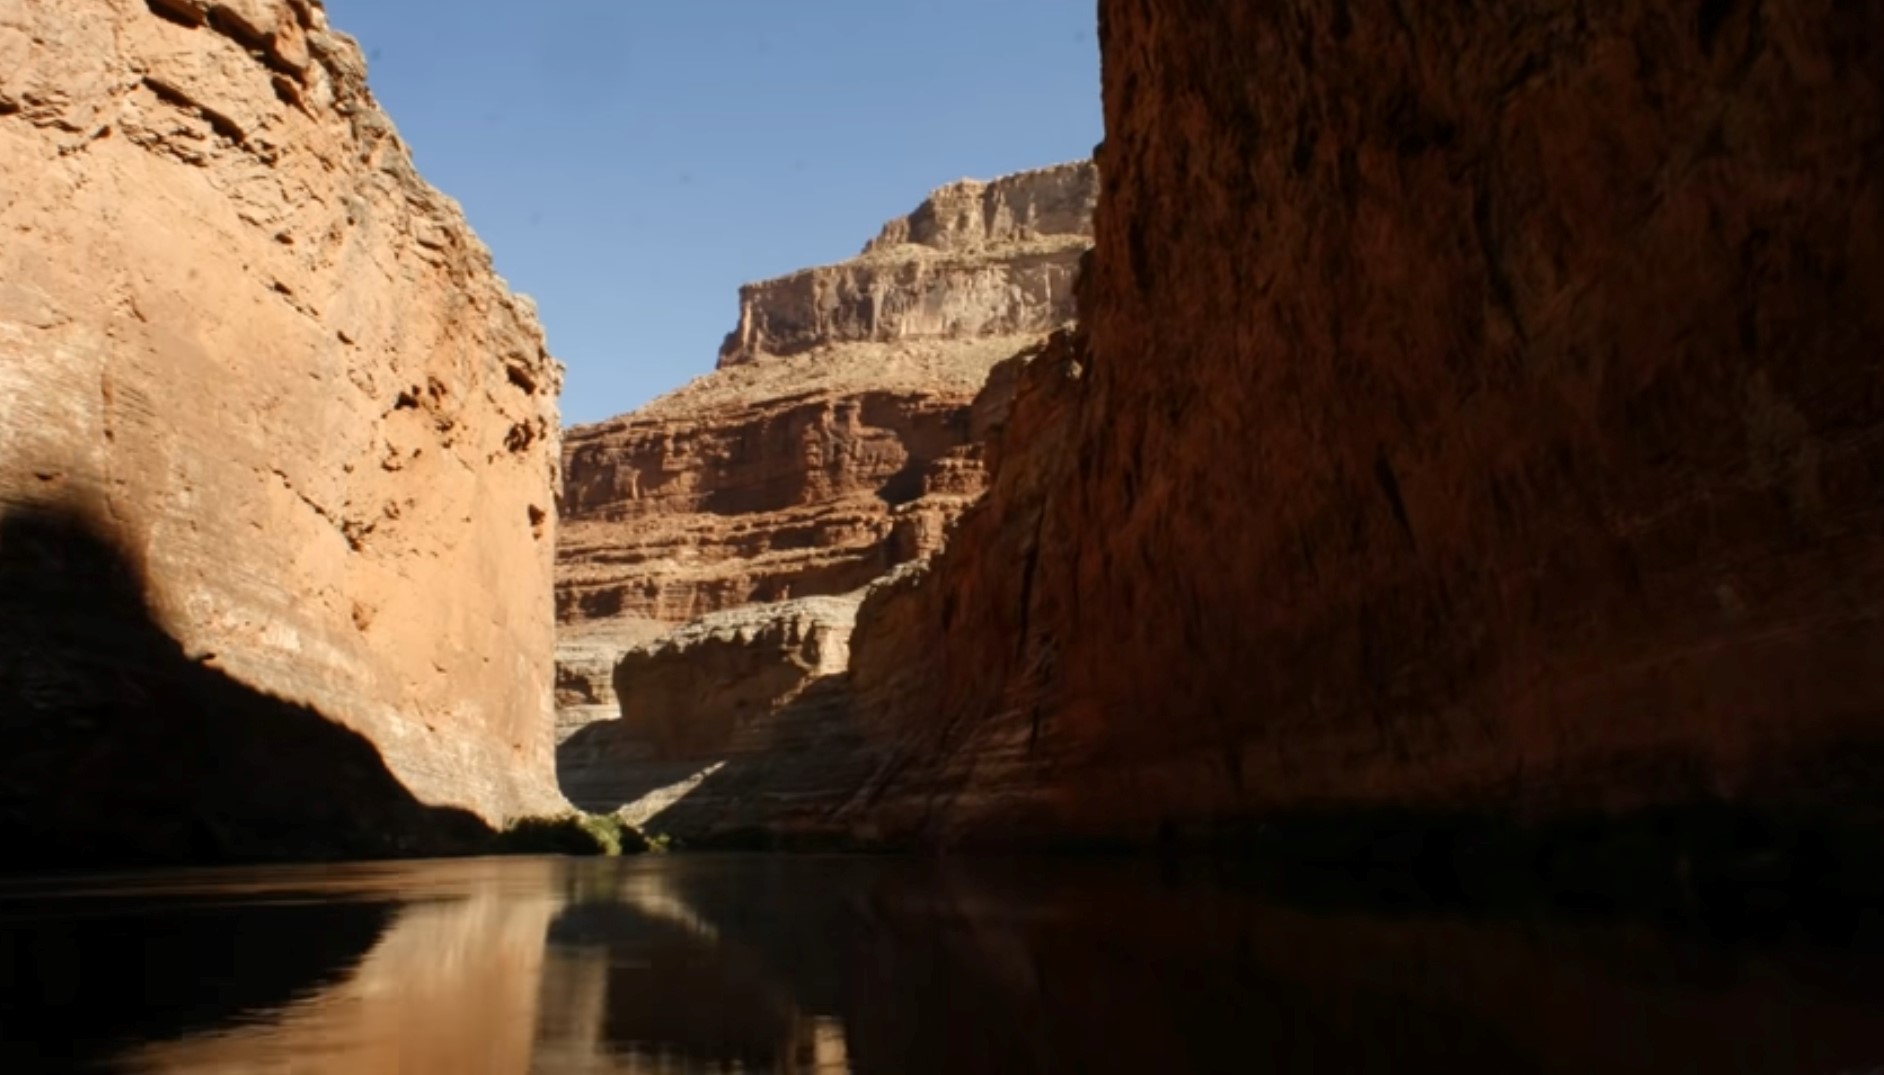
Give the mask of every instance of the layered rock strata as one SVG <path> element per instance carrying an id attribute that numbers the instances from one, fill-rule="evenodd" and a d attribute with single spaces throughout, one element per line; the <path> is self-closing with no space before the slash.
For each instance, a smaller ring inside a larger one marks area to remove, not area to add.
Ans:
<path id="1" fill-rule="evenodd" d="M 951 522 L 980 492 L 983 460 L 996 453 L 1023 365 L 1040 346 L 994 361 L 1024 341 L 1001 337 L 927 345 L 851 346 L 817 356 L 836 365 L 777 359 L 724 369 L 649 410 L 694 415 L 680 401 L 752 394 L 772 402 L 745 405 L 769 416 L 760 435 L 742 425 L 726 431 L 675 418 L 669 444 L 695 445 L 659 475 L 671 491 L 647 506 L 635 528 L 566 521 L 561 568 L 565 604 L 557 660 L 558 770 L 562 788 L 576 804 L 596 812 L 621 811 L 638 826 L 660 817 L 661 832 L 698 840 L 785 823 L 821 839 L 822 794 L 862 782 L 872 758 L 854 732 L 846 669 L 851 628 L 866 585 L 919 563 L 941 545 Z M 650 574 L 624 616 L 619 591 L 570 587 L 607 558 Z M 845 395 L 804 391 L 811 384 L 866 377 L 892 384 Z M 724 488 L 727 454 L 743 448 L 737 472 L 763 477 Z M 606 448 L 591 442 L 571 453 L 575 473 L 597 473 L 577 460 Z M 885 360 L 867 374 L 847 365 L 864 355 Z M 677 499 L 694 511 L 663 519 L 657 512 Z M 758 598 L 808 591 L 817 596 L 751 605 Z M 661 621 L 701 610 L 706 614 L 678 628 Z M 595 486 L 572 482 L 565 500 L 579 499 Z M 862 475 L 879 484 L 872 492 L 858 486 Z M 901 423 L 900 444 L 884 428 Z"/>
<path id="2" fill-rule="evenodd" d="M 550 693 L 560 368 L 548 355 L 531 305 L 508 291 L 454 203 L 425 184 L 367 88 L 360 52 L 312 0 L 106 0 L 84 5 L 18 0 L 0 6 L 0 230 L 0 564 L 6 574 L 0 678 L 0 829 L 80 857 L 156 857 L 419 848 L 427 809 L 448 806 L 486 820 L 555 807 Z"/>
<path id="3" fill-rule="evenodd" d="M 1072 164 L 984 183 L 966 182 L 939 189 L 913 216 L 890 224 L 858 259 L 745 288 L 740 323 L 716 372 L 621 418 L 567 433 L 557 607 L 567 634 L 636 641 L 648 623 L 675 624 L 738 605 L 854 591 L 895 565 L 934 551 L 953 518 L 982 491 L 980 448 L 1003 405 L 994 395 L 975 402 L 992 368 L 1073 315 L 1071 280 L 1090 241 L 1090 209 L 1098 185 L 1091 164 Z"/>
<path id="4" fill-rule="evenodd" d="M 1473 811 L 1532 820 L 1711 804 L 1775 811 L 1872 812 L 1884 767 L 1884 498 L 1884 371 L 1875 342 L 1884 331 L 1884 11 L 1823 0 L 1648 7 L 1618 3 L 1416 8 L 1377 2 L 1160 5 L 1102 0 L 1106 136 L 1094 266 L 1082 281 L 1083 340 L 1067 340 L 1065 362 L 1031 369 L 989 497 L 964 519 L 927 578 L 864 606 L 852 672 L 874 735 L 899 744 L 854 816 L 906 836 L 945 841 L 1166 835 L 1318 811 Z"/>
<path id="5" fill-rule="evenodd" d="M 1099 188 L 1092 162 L 1076 162 L 1016 174 L 991 181 L 964 180 L 938 189 L 911 215 L 889 222 L 856 260 L 814 268 L 741 288 L 739 325 L 725 340 L 719 361 L 721 368 L 848 342 L 887 342 L 1041 334 L 1067 320 L 1080 258 L 1091 245 L 1092 214 Z"/>

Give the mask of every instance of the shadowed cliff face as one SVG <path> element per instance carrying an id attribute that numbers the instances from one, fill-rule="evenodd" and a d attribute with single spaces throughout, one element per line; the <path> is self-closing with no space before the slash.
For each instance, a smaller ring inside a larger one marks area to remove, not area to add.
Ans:
<path id="1" fill-rule="evenodd" d="M 1083 341 L 1023 390 L 989 497 L 962 522 L 931 578 L 865 605 L 854 644 L 857 684 L 905 755 L 872 789 L 872 819 L 940 839 L 1107 834 L 1137 837 L 1312 808 L 1486 808 L 1533 818 L 1711 801 L 1862 813 L 1876 807 L 1884 746 L 1884 334 L 1884 10 L 1823 0 L 1757 3 L 1405 5 L 1381 2 L 1230 4 L 1102 0 L 1106 139 L 1094 261 L 1082 284 Z"/>
<path id="2" fill-rule="evenodd" d="M 424 806 L 392 775 L 371 742 L 314 711 L 255 690 L 218 669 L 216 654 L 186 652 L 151 615 L 141 566 L 88 511 L 46 505 L 8 505 L 0 518 L 0 839 L 7 871 L 48 867 L 379 856 L 471 848 L 488 830 L 469 812 Z"/>

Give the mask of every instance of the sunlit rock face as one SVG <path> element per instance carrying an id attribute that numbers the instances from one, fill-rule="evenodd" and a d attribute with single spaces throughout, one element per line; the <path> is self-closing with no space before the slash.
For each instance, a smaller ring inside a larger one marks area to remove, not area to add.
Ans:
<path id="1" fill-rule="evenodd" d="M 937 839 L 1138 835 L 1300 808 L 1486 808 L 1521 817 L 1702 802 L 1850 808 L 1876 801 L 1884 706 L 1884 545 L 1884 406 L 1878 393 L 1884 290 L 1883 9 L 1818 0 L 1762 4 L 1397 5 L 1378 2 L 1161 5 L 1101 2 L 1106 123 L 1094 264 L 1082 283 L 1083 340 L 1024 389 L 994 485 L 923 582 L 862 611 L 852 651 L 859 693 L 882 692 L 873 723 L 904 744 L 871 809 L 878 822 Z"/>
<path id="2" fill-rule="evenodd" d="M 988 182 L 966 180 L 937 189 L 913 214 L 890 222 L 856 259 L 746 286 L 740 292 L 740 324 L 722 345 L 721 368 L 843 343 L 913 341 L 1041 334 L 1069 318 L 1080 257 L 1091 246 L 1092 214 L 1098 191 L 1097 172 L 1089 161 L 1018 173 Z"/>
<path id="3" fill-rule="evenodd" d="M 741 295 L 741 328 L 730 336 L 718 370 L 628 415 L 567 433 L 557 607 L 567 633 L 632 632 L 647 621 L 675 624 L 734 606 L 853 591 L 895 565 L 935 551 L 954 517 L 979 494 L 985 481 L 979 449 L 1004 406 L 999 394 L 982 395 L 991 369 L 1074 316 L 1072 280 L 1090 243 L 1090 211 L 1098 180 L 1089 162 L 941 188 L 910 217 L 891 222 L 857 259 L 746 287 Z"/>
<path id="4" fill-rule="evenodd" d="M 85 840 L 71 811 L 94 810 L 108 823 L 114 802 L 147 818 L 144 853 L 182 858 L 226 844 L 163 759 L 202 733 L 179 702 L 153 741 L 129 752 L 118 733 L 196 664 L 265 699 L 305 708 L 368 743 L 396 786 L 425 803 L 461 807 L 487 820 L 552 808 L 551 596 L 561 368 L 548 356 L 530 303 L 510 293 L 452 202 L 425 184 L 367 89 L 360 51 L 311 0 L 13 2 L 0 4 L 0 225 L 0 527 L 44 514 L 84 518 L 100 544 L 113 546 L 178 668 L 124 657 L 79 636 L 111 632 L 101 610 L 6 607 L 19 638 L 0 659 L 0 826 L 28 826 L 54 844 Z M 330 756 L 268 746 L 260 731 L 252 765 L 204 776 L 241 800 L 241 786 L 294 785 Z M 273 815 L 277 853 L 289 853 L 324 796 L 313 787 Z M 0 553 L 9 570 L 40 581 L 65 569 L 34 552 L 30 533 Z M 326 816 L 315 828 L 347 845 L 347 827 L 370 843 L 375 822 Z M 203 839 L 153 835 L 179 817 Z"/>
<path id="5" fill-rule="evenodd" d="M 743 288 L 740 328 L 729 337 L 718 370 L 625 416 L 567 432 L 557 584 L 561 653 L 558 664 L 559 736 L 565 740 L 610 714 L 617 701 L 609 658 L 698 618 L 745 606 L 856 592 L 894 567 L 935 553 L 955 519 L 984 489 L 984 451 L 1005 418 L 1014 377 L 991 371 L 1071 317 L 1079 261 L 1089 249 L 1097 173 L 1088 161 L 938 189 L 913 215 L 889 223 L 856 259 Z"/>

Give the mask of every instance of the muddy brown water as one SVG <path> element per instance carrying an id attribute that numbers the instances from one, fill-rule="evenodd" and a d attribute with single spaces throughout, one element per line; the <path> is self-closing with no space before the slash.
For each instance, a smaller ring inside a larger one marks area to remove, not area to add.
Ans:
<path id="1" fill-rule="evenodd" d="M 1641 924 L 1280 907 L 1248 887 L 1123 862 L 965 861 L 868 857 L 675 855 L 616 860 L 526 858 L 189 871 L 0 881 L 0 1071 L 395 1073 L 876 1072 L 1818 1072 L 1835 1075 L 1884 1072 L 1884 964 L 1856 948 L 1779 938 L 1748 945 Z"/>

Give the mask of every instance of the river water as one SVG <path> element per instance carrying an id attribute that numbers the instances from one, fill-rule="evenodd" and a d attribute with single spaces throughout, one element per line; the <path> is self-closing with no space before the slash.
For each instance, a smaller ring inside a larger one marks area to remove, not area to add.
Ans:
<path id="1" fill-rule="evenodd" d="M 0 882 L 0 1071 L 395 1073 L 885 1072 L 1817 1072 L 1884 1073 L 1884 990 L 1875 961 L 1831 946 L 1772 942 L 1745 949 L 1642 925 L 1407 916 L 1280 907 L 1243 888 L 1122 863 L 675 855 L 612 860 L 535 858 L 198 871 Z"/>

